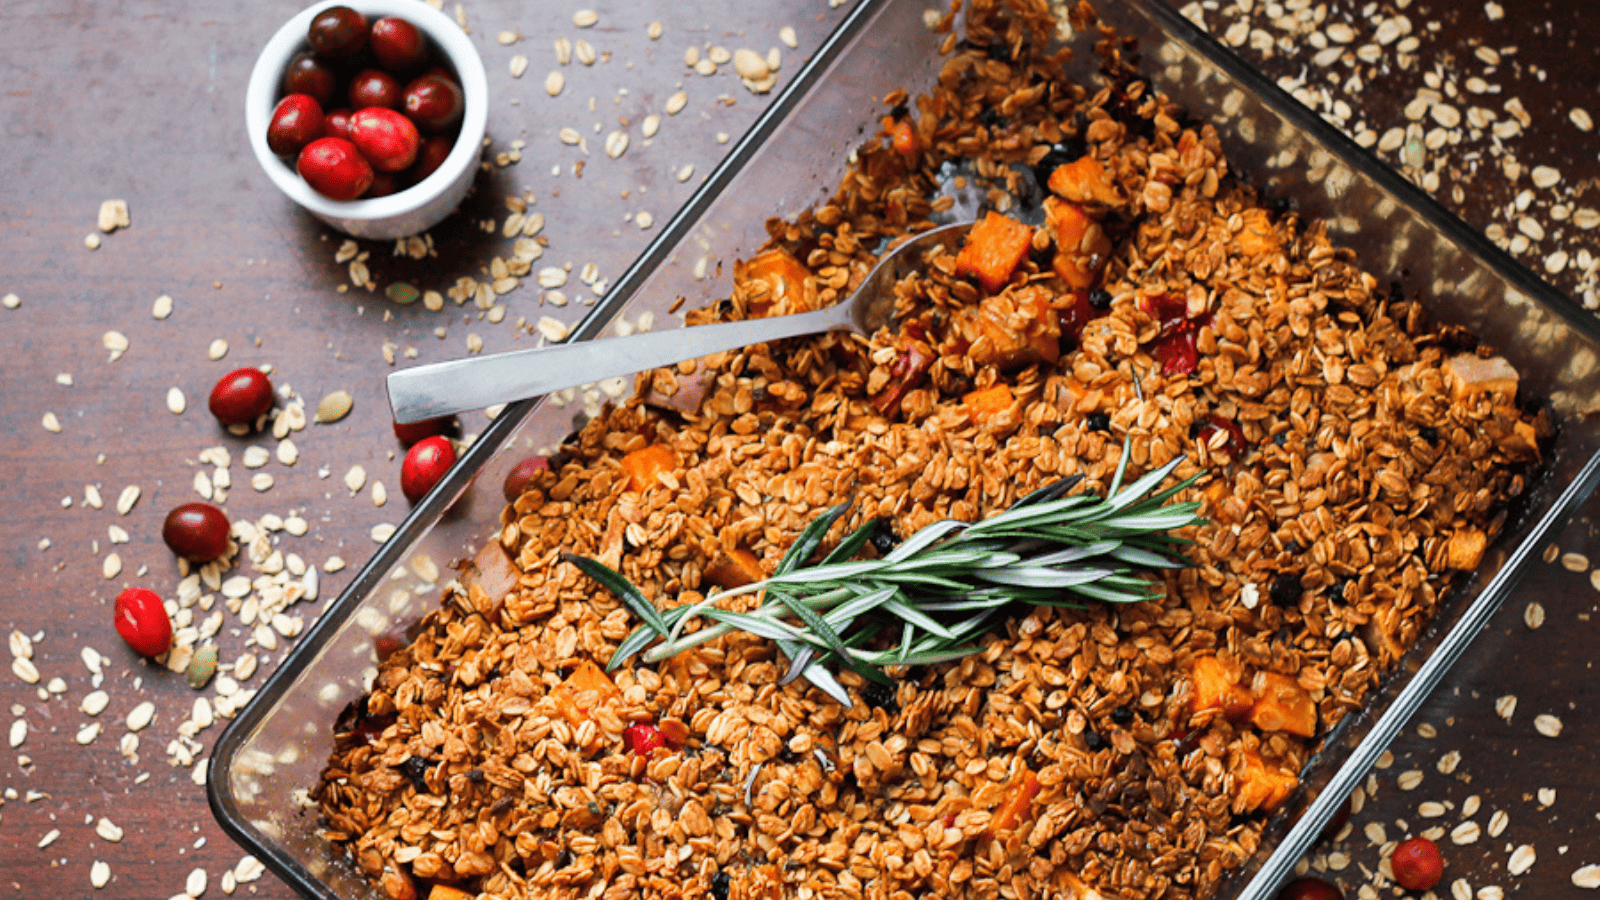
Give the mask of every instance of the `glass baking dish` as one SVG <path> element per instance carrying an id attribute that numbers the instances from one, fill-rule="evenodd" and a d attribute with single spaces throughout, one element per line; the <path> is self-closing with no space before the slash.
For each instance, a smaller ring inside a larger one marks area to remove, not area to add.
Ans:
<path id="1" fill-rule="evenodd" d="M 1362 711 L 1340 722 L 1302 773 L 1302 787 L 1269 826 L 1258 850 L 1224 886 L 1223 896 L 1270 898 L 1333 812 L 1501 603 L 1532 556 L 1600 482 L 1600 427 L 1588 413 L 1600 390 L 1600 323 L 1157 0 L 1100 3 L 1101 19 L 1137 42 L 1139 70 L 1195 119 L 1216 126 L 1234 167 L 1269 197 L 1293 203 L 1303 218 L 1325 221 L 1335 242 L 1353 250 L 1363 267 L 1421 295 L 1436 322 L 1467 327 L 1517 366 L 1524 394 L 1544 404 L 1558 431 L 1540 473 L 1513 505 L 1498 539 Z M 324 900 L 381 897 L 339 853 L 317 836 L 316 811 L 307 799 L 332 746 L 333 723 L 375 675 L 374 636 L 404 628 L 430 610 L 453 571 L 451 562 L 469 558 L 498 532 L 502 480 L 519 459 L 555 447 L 604 396 L 591 389 L 512 404 L 494 421 L 435 492 L 418 505 L 220 736 L 207 772 L 210 805 L 225 831 L 303 895 Z M 854 147 L 875 134 L 884 96 L 901 87 L 914 96 L 930 88 L 941 64 L 938 35 L 927 25 L 928 0 L 862 0 L 572 336 L 585 339 L 682 324 L 681 311 L 729 296 L 734 260 L 749 257 L 766 242 L 769 217 L 790 218 L 825 199 L 837 186 Z M 1095 82 L 1093 36 L 1073 33 L 1062 17 L 1061 38 L 1074 48 L 1081 82 Z"/>

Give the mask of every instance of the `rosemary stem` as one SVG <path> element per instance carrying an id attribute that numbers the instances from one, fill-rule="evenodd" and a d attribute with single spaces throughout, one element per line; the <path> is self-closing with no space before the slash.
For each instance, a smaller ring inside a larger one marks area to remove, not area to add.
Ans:
<path id="1" fill-rule="evenodd" d="M 718 623 L 686 636 L 677 633 L 675 628 L 680 628 L 694 615 L 685 615 L 676 623 L 674 632 L 666 637 L 662 642 L 644 652 L 645 662 L 657 662 L 699 645 L 741 629 L 727 623 Z M 853 596 L 851 591 L 843 587 L 800 598 L 800 602 L 814 610 L 830 609 Z M 715 601 L 760 590 L 767 585 L 767 580 L 751 584 L 713 595 L 697 606 L 708 604 Z M 783 604 L 775 601 L 769 601 L 748 615 L 769 619 L 779 619 L 789 611 Z"/>

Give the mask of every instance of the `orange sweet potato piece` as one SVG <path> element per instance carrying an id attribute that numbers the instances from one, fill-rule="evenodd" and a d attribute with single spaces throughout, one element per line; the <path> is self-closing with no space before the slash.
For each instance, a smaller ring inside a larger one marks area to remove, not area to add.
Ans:
<path id="1" fill-rule="evenodd" d="M 621 692 L 603 669 L 592 661 L 585 660 L 560 684 L 552 689 L 549 696 L 555 701 L 559 712 L 575 726 L 587 719 L 590 711 L 598 705 L 621 697 Z"/>
<path id="2" fill-rule="evenodd" d="M 1238 682 L 1241 676 L 1238 666 L 1214 656 L 1202 656 L 1194 660 L 1191 675 L 1194 691 L 1193 705 L 1194 711 L 1217 710 L 1230 721 L 1241 721 L 1250 714 L 1255 699 Z"/>
<path id="3" fill-rule="evenodd" d="M 1240 213 L 1243 224 L 1235 239 L 1236 244 L 1242 253 L 1252 256 L 1278 252 L 1281 248 L 1281 243 L 1273 228 L 1269 213 L 1263 208 L 1250 208 Z"/>
<path id="4" fill-rule="evenodd" d="M 971 392 L 963 396 L 961 403 L 968 420 L 975 423 L 982 424 L 1010 409 L 1014 402 L 1014 396 L 1009 386 L 1002 383 L 989 388 Z"/>
<path id="5" fill-rule="evenodd" d="M 677 462 L 675 454 L 666 445 L 654 444 L 628 453 L 620 461 L 621 467 L 628 477 L 627 489 L 634 491 L 641 491 L 657 485 L 660 474 L 672 472 L 676 468 Z"/>
<path id="6" fill-rule="evenodd" d="M 1046 224 L 1050 229 L 1057 249 L 1052 261 L 1052 270 L 1073 290 L 1086 290 L 1092 287 L 1111 250 L 1110 242 L 1088 211 L 1081 205 L 1052 196 L 1045 199 Z"/>
<path id="7" fill-rule="evenodd" d="M 760 581 L 767 576 L 758 559 L 751 551 L 741 548 L 734 548 L 733 550 L 720 553 L 703 572 L 704 580 L 725 590 L 729 590 Z"/>
<path id="8" fill-rule="evenodd" d="M 1016 268 L 1031 251 L 1032 233 L 1030 226 L 990 210 L 969 232 L 956 260 L 957 274 L 975 276 L 982 286 L 991 293 L 999 291 L 1007 282 Z"/>
<path id="9" fill-rule="evenodd" d="M 1251 723 L 1263 731 L 1282 731 L 1308 738 L 1315 736 L 1317 724 L 1317 712 L 1315 703 L 1294 677 L 1274 672 L 1263 671 L 1256 674 L 1252 683 L 1252 692 L 1256 700 L 1251 711 Z"/>
<path id="10" fill-rule="evenodd" d="M 1003 840 L 1020 825 L 1029 811 L 1032 803 L 1039 793 L 1042 785 L 1037 775 L 1030 770 L 1025 769 L 1008 785 L 1003 802 L 992 812 L 987 834 L 989 838 Z"/>
<path id="11" fill-rule="evenodd" d="M 778 308 L 787 313 L 806 311 L 816 308 L 817 287 L 813 274 L 787 251 L 781 248 L 772 248 L 758 254 L 748 261 L 735 262 L 735 281 L 745 285 L 748 292 L 746 306 L 748 312 L 756 316 L 766 316 Z"/>
<path id="12" fill-rule="evenodd" d="M 893 118 L 885 117 L 883 121 L 884 127 L 889 139 L 891 148 L 908 159 L 915 157 L 920 149 L 920 145 L 912 120 L 908 117 Z"/>
<path id="13" fill-rule="evenodd" d="M 440 884 L 434 884 L 426 900 L 475 900 L 476 894 L 471 894 L 461 889 Z"/>
<path id="14" fill-rule="evenodd" d="M 1240 814 L 1260 810 L 1271 813 L 1299 784 L 1297 775 L 1283 767 L 1280 763 L 1264 758 L 1255 750 L 1246 749 L 1238 752 L 1231 767 L 1234 778 L 1234 794 L 1233 811 Z"/>
<path id="15" fill-rule="evenodd" d="M 1063 199 L 1074 203 L 1113 206 L 1121 204 L 1123 200 L 1110 175 L 1099 161 L 1090 156 L 1086 156 L 1058 167 L 1048 176 L 1047 185 L 1050 191 Z"/>

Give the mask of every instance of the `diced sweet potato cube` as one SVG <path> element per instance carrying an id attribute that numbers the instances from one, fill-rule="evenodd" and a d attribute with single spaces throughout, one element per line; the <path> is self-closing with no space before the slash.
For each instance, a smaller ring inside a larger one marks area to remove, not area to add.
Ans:
<path id="1" fill-rule="evenodd" d="M 471 894 L 461 889 L 436 883 L 432 888 L 426 900 L 475 900 L 476 894 Z"/>
<path id="2" fill-rule="evenodd" d="M 1032 230 L 1028 225 L 992 211 L 971 228 L 956 259 L 957 274 L 974 276 L 988 292 L 996 292 L 1005 286 L 1014 271 L 1031 250 Z"/>
<path id="3" fill-rule="evenodd" d="M 725 590 L 730 590 L 760 581 L 767 577 L 757 557 L 751 551 L 741 548 L 734 548 L 733 550 L 721 553 L 704 569 L 703 579 Z"/>
<path id="4" fill-rule="evenodd" d="M 1234 812 L 1242 814 L 1258 810 L 1270 812 L 1283 802 L 1299 783 L 1297 775 L 1283 767 L 1280 763 L 1266 759 L 1256 751 L 1247 749 L 1238 752 L 1230 769 L 1234 778 Z"/>
<path id="5" fill-rule="evenodd" d="M 621 466 L 628 477 L 628 490 L 641 491 L 657 485 L 660 474 L 673 472 L 677 465 L 676 455 L 666 445 L 654 444 L 628 453 L 620 461 Z"/>
<path id="6" fill-rule="evenodd" d="M 885 117 L 884 121 L 885 131 L 890 141 L 890 145 L 896 152 L 909 159 L 916 156 L 920 148 L 913 121 L 908 117 L 893 118 Z"/>
<path id="7" fill-rule="evenodd" d="M 1451 533 L 1446 544 L 1446 565 L 1450 568 L 1460 570 L 1472 570 L 1478 566 L 1487 544 L 1487 534 L 1478 528 L 1464 528 Z"/>
<path id="8" fill-rule="evenodd" d="M 1268 211 L 1261 208 L 1251 208 L 1240 213 L 1243 224 L 1235 239 L 1238 248 L 1245 255 L 1253 256 L 1279 252 L 1281 248 L 1281 243 L 1274 229 Z"/>
<path id="9" fill-rule="evenodd" d="M 1002 383 L 989 388 L 971 392 L 963 396 L 961 403 L 969 421 L 982 425 L 1010 409 L 1014 402 L 1014 396 L 1009 386 Z"/>
<path id="10" fill-rule="evenodd" d="M 1052 261 L 1052 270 L 1070 287 L 1076 290 L 1085 290 L 1092 287 L 1110 249 L 1110 245 L 1094 220 L 1081 205 L 1052 197 L 1045 198 L 1046 221 L 1056 245 L 1056 252 Z M 1087 241 L 1091 246 L 1085 246 L 1086 238 L 1092 233 L 1099 238 Z"/>
<path id="11" fill-rule="evenodd" d="M 1051 295 L 1035 284 L 1009 290 L 981 301 L 977 307 L 964 307 L 950 320 L 956 333 L 969 343 L 965 355 L 981 365 L 994 365 L 1007 370 L 1035 363 L 1054 363 L 1059 359 L 1061 335 L 1059 314 L 1051 305 Z"/>
<path id="12" fill-rule="evenodd" d="M 1255 699 L 1239 683 L 1242 673 L 1238 665 L 1214 656 L 1202 656 L 1194 659 L 1191 675 L 1194 691 L 1193 705 L 1194 711 L 1218 710 L 1222 716 L 1231 721 L 1241 721 L 1249 715 Z"/>
<path id="13" fill-rule="evenodd" d="M 990 838 L 1003 840 L 1023 822 L 1042 786 L 1038 777 L 1031 770 L 1025 769 L 1007 786 L 1003 801 L 992 813 L 987 832 Z"/>
<path id="14" fill-rule="evenodd" d="M 1294 677 L 1276 672 L 1263 671 L 1256 674 L 1252 683 L 1252 690 L 1255 700 L 1251 713 L 1251 723 L 1263 731 L 1281 731 L 1309 738 L 1315 736 L 1317 724 L 1317 712 L 1315 703 Z"/>
<path id="15" fill-rule="evenodd" d="M 1051 192 L 1068 201 L 1081 204 L 1095 204 L 1103 206 L 1115 206 L 1123 203 L 1123 197 L 1114 184 L 1111 175 L 1099 161 L 1090 156 L 1086 156 L 1058 167 L 1048 176 L 1047 185 Z"/>
<path id="16" fill-rule="evenodd" d="M 782 248 L 772 248 L 758 254 L 747 262 L 741 261 L 735 263 L 735 281 L 744 286 L 747 292 L 746 310 L 754 316 L 765 316 L 777 309 L 784 313 L 802 312 L 816 308 L 817 288 L 813 274 L 792 255 Z"/>
<path id="17" fill-rule="evenodd" d="M 591 710 L 600 704 L 610 702 L 621 697 L 621 692 L 603 669 L 592 661 L 585 660 L 560 684 L 551 690 L 550 697 L 555 701 L 558 710 L 575 726 L 587 719 Z"/>

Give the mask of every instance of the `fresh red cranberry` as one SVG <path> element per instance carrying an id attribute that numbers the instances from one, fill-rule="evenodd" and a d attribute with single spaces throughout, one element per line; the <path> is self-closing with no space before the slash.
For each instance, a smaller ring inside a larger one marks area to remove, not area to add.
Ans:
<path id="1" fill-rule="evenodd" d="M 460 122 L 464 109 L 464 95 L 459 85 L 447 77 L 431 74 L 416 79 L 405 87 L 402 102 L 404 111 L 423 132 L 437 133 L 447 131 Z"/>
<path id="2" fill-rule="evenodd" d="M 366 192 L 372 182 L 374 173 L 371 165 L 351 141 L 335 137 L 324 137 L 312 142 L 301 151 L 297 161 L 297 171 L 315 190 L 331 199 L 340 201 L 356 199 Z"/>
<path id="3" fill-rule="evenodd" d="M 438 169 L 449 156 L 453 147 L 453 141 L 440 134 L 425 139 L 420 146 L 417 159 L 409 174 L 413 183 L 420 182 Z"/>
<path id="4" fill-rule="evenodd" d="M 413 445 L 407 453 L 401 467 L 401 482 L 402 492 L 410 502 L 417 503 L 441 480 L 456 460 L 455 448 L 449 438 L 440 435 L 425 438 Z"/>
<path id="5" fill-rule="evenodd" d="M 324 115 L 324 125 L 323 132 L 327 136 L 349 139 L 349 121 L 352 114 L 352 110 L 343 107 L 328 111 Z"/>
<path id="6" fill-rule="evenodd" d="M 247 367 L 234 370 L 223 376 L 214 386 L 209 397 L 209 409 L 222 425 L 250 425 L 272 408 L 274 398 L 272 385 L 266 375 L 256 368 Z"/>
<path id="7" fill-rule="evenodd" d="M 397 74 L 402 74 L 419 68 L 427 61 L 427 47 L 419 29 L 408 21 L 388 15 L 373 22 L 370 29 L 369 42 L 372 52 L 384 69 Z"/>
<path id="8" fill-rule="evenodd" d="M 338 81 L 336 73 L 326 64 L 310 53 L 299 53 L 292 58 L 285 71 L 283 87 L 285 94 L 301 93 L 311 96 L 324 108 L 334 100 Z"/>
<path id="9" fill-rule="evenodd" d="M 1204 444 L 1211 444 L 1215 434 L 1222 433 L 1226 435 L 1221 450 L 1235 460 L 1240 459 L 1249 445 L 1241 428 L 1236 422 L 1229 418 L 1213 414 L 1208 416 L 1197 431 L 1197 439 Z"/>
<path id="10" fill-rule="evenodd" d="M 230 523 L 224 512 L 211 504 L 198 501 L 181 505 L 170 511 L 165 518 L 162 531 L 163 540 L 174 553 L 191 562 L 202 563 L 217 559 L 226 553 L 229 543 Z"/>
<path id="11" fill-rule="evenodd" d="M 1276 900 L 1344 900 L 1343 895 L 1337 886 L 1327 881 L 1313 877 L 1301 877 L 1287 883 L 1278 894 Z"/>
<path id="12" fill-rule="evenodd" d="M 1438 847 L 1433 840 L 1422 837 L 1413 837 L 1404 841 L 1396 847 L 1390 859 L 1396 882 L 1409 891 L 1426 891 L 1432 889 L 1442 878 L 1443 861 Z"/>
<path id="13" fill-rule="evenodd" d="M 369 31 L 368 23 L 362 14 L 348 6 L 336 6 L 323 10 L 314 17 L 308 29 L 308 40 L 314 50 L 326 59 L 344 59 L 354 56 L 367 46 Z"/>
<path id="14" fill-rule="evenodd" d="M 392 422 L 393 432 L 402 445 L 408 447 L 427 437 L 450 434 L 458 429 L 459 423 L 452 415 L 403 424 L 398 422 Z"/>
<path id="15" fill-rule="evenodd" d="M 1319 840 L 1326 841 L 1334 839 L 1348 822 L 1352 811 L 1352 799 L 1347 795 L 1328 822 L 1319 836 Z"/>
<path id="16" fill-rule="evenodd" d="M 515 502 L 526 490 L 528 484 L 538 472 L 550 469 L 548 457 L 535 455 L 522 460 L 509 472 L 504 481 L 503 488 L 504 495 L 508 503 Z"/>
<path id="17" fill-rule="evenodd" d="M 368 107 L 379 107 L 393 109 L 398 109 L 402 101 L 402 89 L 398 80 L 386 72 L 376 69 L 364 69 L 354 76 L 349 87 L 348 98 L 352 107 L 358 111 Z"/>
<path id="18" fill-rule="evenodd" d="M 657 748 L 666 746 L 667 742 L 664 735 L 653 723 L 639 722 L 628 726 L 623 733 L 623 739 L 625 748 L 638 755 L 648 757 Z"/>
<path id="19" fill-rule="evenodd" d="M 351 117 L 349 130 L 353 144 L 378 172 L 394 173 L 404 170 L 414 162 L 420 148 L 421 138 L 416 126 L 402 114 L 390 109 L 374 107 L 357 110 Z"/>
<path id="20" fill-rule="evenodd" d="M 403 636 L 395 633 L 385 632 L 374 637 L 374 651 L 379 662 L 385 661 L 396 652 L 405 647 L 407 642 Z"/>
<path id="21" fill-rule="evenodd" d="M 129 588 L 119 593 L 114 603 L 114 625 L 117 632 L 134 651 L 145 657 L 156 657 L 170 649 L 173 633 L 171 623 L 160 596 L 154 592 L 143 588 Z"/>
<path id="22" fill-rule="evenodd" d="M 296 155 L 305 145 L 322 136 L 324 129 L 324 116 L 321 106 L 316 99 L 307 94 L 297 94 L 286 95 L 274 109 L 267 130 L 267 143 L 273 152 L 280 155 Z"/>

